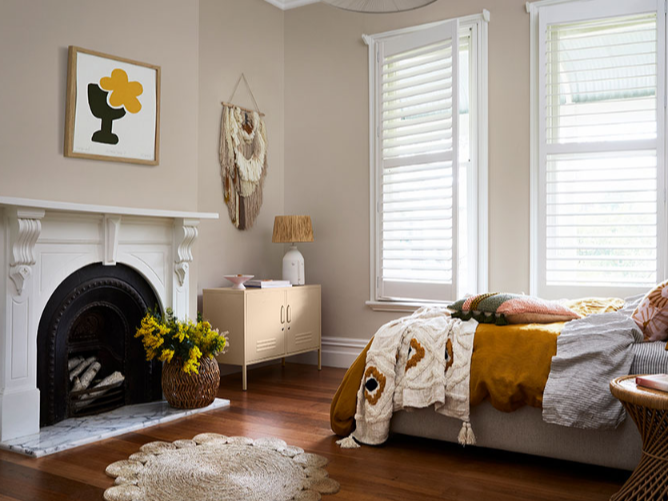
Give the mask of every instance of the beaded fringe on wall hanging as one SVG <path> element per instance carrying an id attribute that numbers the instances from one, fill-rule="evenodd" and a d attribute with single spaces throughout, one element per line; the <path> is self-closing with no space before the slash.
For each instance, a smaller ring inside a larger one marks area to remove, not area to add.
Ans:
<path id="1" fill-rule="evenodd" d="M 267 170 L 267 143 L 265 125 L 259 113 L 245 110 L 239 107 L 224 104 L 222 114 L 220 148 L 220 159 L 224 198 L 227 205 L 230 217 L 235 227 L 243 230 L 251 228 L 260 210 L 262 203 L 262 188 Z"/>

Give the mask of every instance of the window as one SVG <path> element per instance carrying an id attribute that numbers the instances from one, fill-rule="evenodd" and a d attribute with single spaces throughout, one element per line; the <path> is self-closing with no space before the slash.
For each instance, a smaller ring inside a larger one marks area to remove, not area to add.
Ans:
<path id="1" fill-rule="evenodd" d="M 486 199 L 486 89 L 482 84 L 486 79 L 486 14 L 424 26 L 365 38 L 370 47 L 371 187 L 371 305 L 413 301 L 450 301 L 465 292 L 476 292 L 480 283 L 486 279 L 486 255 L 480 252 L 480 217 L 486 217 L 486 210 L 479 210 L 478 203 L 483 190 Z"/>
<path id="2" fill-rule="evenodd" d="M 533 62 L 537 63 L 536 94 L 533 103 L 537 121 L 532 166 L 535 192 L 532 231 L 532 292 L 542 297 L 570 297 L 590 295 L 626 296 L 646 291 L 664 277 L 665 255 L 665 108 L 665 17 L 663 0 L 596 0 L 585 2 L 574 1 L 549 5 L 539 2 L 532 9 L 537 20 L 537 47 Z"/>

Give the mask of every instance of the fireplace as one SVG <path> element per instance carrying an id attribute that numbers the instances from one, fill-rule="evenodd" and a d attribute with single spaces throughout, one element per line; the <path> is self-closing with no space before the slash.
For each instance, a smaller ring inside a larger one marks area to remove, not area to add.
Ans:
<path id="1" fill-rule="evenodd" d="M 41 425 L 106 408 L 159 398 L 160 373 L 159 364 L 147 363 L 134 332 L 145 311 L 157 303 L 162 310 L 170 307 L 178 318 L 195 317 L 196 282 L 190 280 L 190 265 L 194 259 L 192 249 L 200 219 L 217 219 L 218 214 L 90 205 L 14 198 L 0 196 L 0 276 L 0 442 L 38 433 Z M 115 372 L 125 379 L 103 395 L 75 392 L 69 379 L 68 362 L 76 357 L 95 358 L 100 367 L 92 382 L 93 386 Z"/>
<path id="2" fill-rule="evenodd" d="M 105 266 L 100 263 L 87 266 L 72 274 L 59 285 L 47 303 L 38 326 L 38 376 L 37 381 L 40 392 L 40 426 L 52 425 L 67 418 L 100 413 L 128 404 L 142 403 L 161 399 L 160 379 L 161 367 L 159 362 L 147 362 L 141 341 L 133 337 L 145 312 L 159 304 L 151 287 L 139 273 L 126 265 Z M 71 378 L 77 369 L 68 367 L 68 363 L 78 361 L 86 368 L 94 369 L 86 388 L 76 390 L 74 381 L 78 382 L 83 370 Z M 123 380 L 95 387 L 115 374 L 120 374 Z"/>

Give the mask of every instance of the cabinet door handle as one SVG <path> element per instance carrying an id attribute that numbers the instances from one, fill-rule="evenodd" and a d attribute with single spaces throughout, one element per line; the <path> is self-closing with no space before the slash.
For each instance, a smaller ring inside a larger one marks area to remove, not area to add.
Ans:
<path id="1" fill-rule="evenodd" d="M 287 307 L 287 322 L 290 323 L 291 321 L 291 307 L 289 304 Z"/>
<path id="2" fill-rule="evenodd" d="M 284 306 L 281 306 L 281 315 L 280 320 L 281 318 L 281 324 L 285 323 L 284 315 L 285 311 L 285 310 Z"/>

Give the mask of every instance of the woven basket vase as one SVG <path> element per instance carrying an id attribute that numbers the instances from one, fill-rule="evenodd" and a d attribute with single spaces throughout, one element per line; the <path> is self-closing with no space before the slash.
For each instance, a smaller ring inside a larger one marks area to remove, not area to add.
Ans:
<path id="1" fill-rule="evenodd" d="M 162 387 L 165 398 L 171 407 L 182 409 L 193 409 L 209 406 L 214 400 L 220 383 L 220 373 L 217 361 L 204 355 L 200 360 L 199 372 L 195 374 L 186 373 L 182 371 L 183 364 L 182 360 L 176 358 L 169 362 L 164 364 L 162 372 Z"/>

